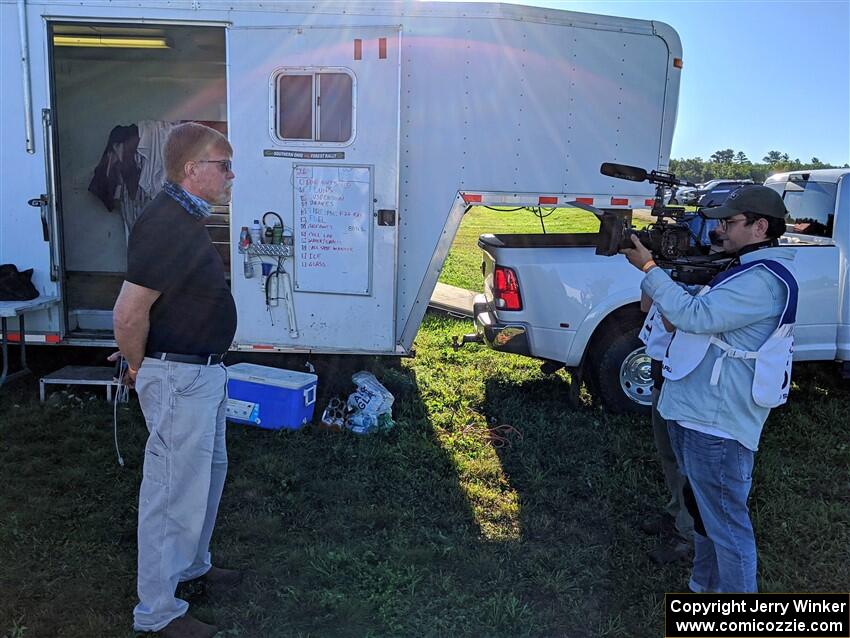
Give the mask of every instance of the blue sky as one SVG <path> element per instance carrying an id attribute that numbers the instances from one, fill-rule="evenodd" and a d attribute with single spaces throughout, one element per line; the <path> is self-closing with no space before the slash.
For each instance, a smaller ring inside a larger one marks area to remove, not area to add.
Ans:
<path id="1" fill-rule="evenodd" d="M 682 40 L 684 62 L 677 125 L 672 148 L 673 158 L 696 157 L 707 159 L 716 150 L 728 148 L 743 152 L 753 161 L 759 161 L 772 149 L 806 161 L 813 157 L 838 165 L 850 162 L 850 0 L 821 1 L 646 1 L 629 0 L 613 1 L 523 0 L 521 4 L 662 21 L 674 27 Z"/>

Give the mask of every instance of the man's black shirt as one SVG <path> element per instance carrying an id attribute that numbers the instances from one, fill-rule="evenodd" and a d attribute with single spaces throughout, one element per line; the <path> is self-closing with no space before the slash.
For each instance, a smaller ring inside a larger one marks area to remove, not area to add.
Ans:
<path id="1" fill-rule="evenodd" d="M 223 261 L 211 242 L 203 221 L 193 216 L 167 194 L 161 192 L 144 210 L 134 226 L 129 239 L 127 281 L 162 293 L 150 309 L 150 324 L 146 352 L 164 352 L 203 355 L 226 352 L 232 342 L 236 327 L 236 310 L 234 301 L 226 282 Z"/>

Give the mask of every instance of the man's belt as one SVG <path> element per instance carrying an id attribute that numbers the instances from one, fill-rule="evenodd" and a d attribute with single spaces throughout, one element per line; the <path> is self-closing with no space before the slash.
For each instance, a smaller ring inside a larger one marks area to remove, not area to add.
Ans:
<path id="1" fill-rule="evenodd" d="M 177 362 L 190 364 L 207 365 L 205 366 L 220 364 L 223 360 L 226 354 L 194 355 L 158 352 L 149 352 L 145 356 L 165 361 Z"/>

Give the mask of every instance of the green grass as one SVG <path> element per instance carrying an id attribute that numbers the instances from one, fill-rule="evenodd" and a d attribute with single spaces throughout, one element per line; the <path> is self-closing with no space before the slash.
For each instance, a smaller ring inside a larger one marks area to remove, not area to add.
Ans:
<path id="1" fill-rule="evenodd" d="M 230 472 L 213 544 L 217 562 L 250 569 L 252 574 L 240 595 L 217 601 L 198 587 L 189 591 L 193 614 L 224 627 L 224 636 L 264 637 L 305 636 L 657 636 L 661 631 L 663 592 L 685 589 L 687 565 L 653 566 L 645 555 L 654 542 L 637 531 L 637 522 L 660 509 L 665 497 L 647 420 L 612 416 L 589 404 L 575 410 L 566 403 L 567 375 L 542 376 L 535 361 L 471 347 L 455 353 L 448 345 L 451 335 L 471 331 L 469 322 L 428 314 L 416 341 L 418 356 L 399 365 L 361 360 L 354 365 L 369 365 L 395 395 L 396 428 L 386 436 L 361 437 L 312 431 L 270 432 L 229 425 Z M 98 393 L 40 406 L 34 381 L 0 392 L 0 585 L 0 632 L 17 637 L 131 637 L 130 613 L 135 601 L 136 504 L 146 430 L 135 400 L 118 411 L 125 468 L 117 467 L 112 447 L 111 410 Z M 759 547 L 761 588 L 768 591 L 846 591 L 850 538 L 848 385 L 835 380 L 832 366 L 800 368 L 790 405 L 770 416 L 758 456 L 751 505 Z M 328 399 L 330 380 L 347 378 L 353 368 L 335 370 L 333 361 L 320 360 L 321 405 Z M 504 448 L 493 447 L 486 429 L 508 423 L 521 431 Z"/>
<path id="2" fill-rule="evenodd" d="M 443 283 L 483 293 L 483 280 L 481 270 L 482 255 L 477 241 L 481 234 L 522 233 L 530 234 L 542 232 L 541 219 L 529 210 L 510 210 L 498 211 L 479 206 L 473 207 L 465 214 L 443 268 L 439 280 Z M 554 211 L 544 210 L 542 222 L 547 233 L 583 233 L 598 232 L 599 226 L 598 219 L 592 214 L 580 209 L 555 209 Z M 636 218 L 634 224 L 639 227 L 644 227 L 648 218 Z"/>
<path id="3" fill-rule="evenodd" d="M 477 243 L 480 235 L 486 233 L 498 234 L 503 233 L 542 233 L 540 219 L 528 210 L 514 211 L 495 211 L 481 206 L 472 208 L 465 215 L 459 228 L 439 280 L 443 283 L 479 292 L 483 292 L 483 280 L 481 272 L 481 250 Z M 596 217 L 590 213 L 579 209 L 557 209 L 550 214 L 544 209 L 542 220 L 547 233 L 590 232 L 598 232 L 599 223 Z"/>

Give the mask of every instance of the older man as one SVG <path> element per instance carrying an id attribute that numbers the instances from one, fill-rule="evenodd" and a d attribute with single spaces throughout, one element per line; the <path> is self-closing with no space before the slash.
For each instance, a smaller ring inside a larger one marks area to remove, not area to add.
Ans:
<path id="1" fill-rule="evenodd" d="M 225 136 L 203 125 L 188 123 L 173 128 L 163 149 L 168 181 L 155 199 L 144 209 L 129 238 L 127 275 L 114 309 L 115 339 L 129 366 L 125 381 L 136 388 L 149 433 L 145 450 L 138 519 L 138 604 L 134 610 L 134 628 L 138 631 L 160 631 L 166 637 L 212 637 L 217 629 L 187 615 L 188 603 L 175 597 L 177 583 L 199 578 L 221 584 L 236 584 L 241 574 L 212 566 L 209 547 L 227 471 L 225 432 L 226 372 L 221 360 L 232 342 L 236 325 L 236 308 L 225 278 L 224 264 L 211 242 L 203 220 L 210 214 L 210 204 L 228 204 L 234 175 L 231 164 L 232 148 Z"/>
<path id="2" fill-rule="evenodd" d="M 702 210 L 705 216 L 721 220 L 717 234 L 726 253 L 736 256 L 730 267 L 695 295 L 681 288 L 653 261 L 650 252 L 633 236 L 634 248 L 623 251 L 632 264 L 646 273 L 641 287 L 676 330 L 663 362 L 664 384 L 658 400 L 658 412 L 668 423 L 668 432 L 678 465 L 691 486 L 703 528 L 694 532 L 694 563 L 689 587 L 696 592 L 757 592 L 755 539 L 747 505 L 755 453 L 769 409 L 785 402 L 790 384 L 792 333 L 796 313 L 797 283 L 791 271 L 795 251 L 778 246 L 778 239 L 785 231 L 786 210 L 782 199 L 774 190 L 761 186 L 749 186 L 732 193 L 722 206 Z"/>

